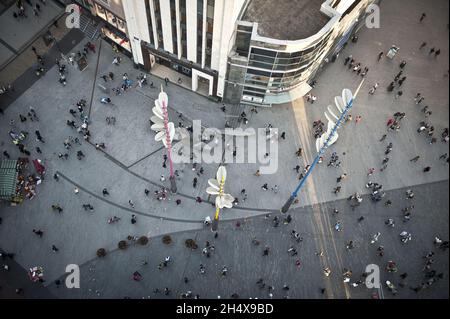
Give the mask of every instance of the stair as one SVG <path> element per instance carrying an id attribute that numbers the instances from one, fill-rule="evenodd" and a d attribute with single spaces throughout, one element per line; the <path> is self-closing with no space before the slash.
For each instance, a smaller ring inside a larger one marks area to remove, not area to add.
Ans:
<path id="1" fill-rule="evenodd" d="M 239 123 L 240 115 L 244 109 L 241 105 L 237 104 L 235 105 L 233 105 L 230 112 L 228 117 L 227 117 L 231 128 L 237 128 L 241 125 Z"/>
<path id="2" fill-rule="evenodd" d="M 94 24 L 95 22 L 87 16 L 83 14 L 82 14 L 80 18 L 80 30 L 84 33 L 86 37 L 94 41 L 98 39 L 100 35 L 101 24 Z"/>

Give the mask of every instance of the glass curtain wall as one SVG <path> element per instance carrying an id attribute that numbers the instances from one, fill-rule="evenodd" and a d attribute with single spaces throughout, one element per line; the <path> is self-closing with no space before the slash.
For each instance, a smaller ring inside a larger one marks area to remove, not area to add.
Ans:
<path id="1" fill-rule="evenodd" d="M 164 50 L 164 46 L 162 28 L 162 24 L 161 15 L 160 4 L 159 0 L 155 0 L 154 2 L 155 20 L 156 20 L 158 43 L 159 49 L 160 49 Z"/>
<path id="2" fill-rule="evenodd" d="M 208 0 L 207 7 L 207 19 L 206 40 L 206 56 L 205 63 L 206 67 L 211 68 L 212 45 L 213 38 L 214 24 L 214 16 L 215 0 Z"/>
<path id="3" fill-rule="evenodd" d="M 178 48 L 177 29 L 176 10 L 176 5 L 175 0 L 170 0 L 170 8 L 171 16 L 172 32 L 173 50 L 173 54 L 175 55 L 178 55 Z"/>
<path id="4" fill-rule="evenodd" d="M 262 91 L 274 93 L 286 91 L 297 85 L 306 79 L 301 75 L 309 68 L 310 68 L 318 56 L 322 54 L 326 46 L 331 33 L 316 44 L 302 51 L 290 53 L 283 52 L 254 47 L 252 47 L 250 52 L 247 73 L 245 80 L 246 89 L 257 92 L 258 96 Z"/>
<path id="5" fill-rule="evenodd" d="M 203 31 L 203 4 L 205 0 L 197 0 L 197 63 L 200 64 L 202 63 L 202 56 L 203 52 L 202 51 Z"/>
<path id="6" fill-rule="evenodd" d="M 155 45 L 153 30 L 152 18 L 151 14 L 150 5 L 150 1 L 154 1 L 152 0 L 145 0 L 146 10 L 148 24 L 150 40 L 150 44 Z"/>
<path id="7" fill-rule="evenodd" d="M 186 0 L 180 0 L 180 16 L 181 36 L 181 42 L 182 52 L 181 56 L 185 59 L 187 59 L 187 39 L 186 12 Z"/>

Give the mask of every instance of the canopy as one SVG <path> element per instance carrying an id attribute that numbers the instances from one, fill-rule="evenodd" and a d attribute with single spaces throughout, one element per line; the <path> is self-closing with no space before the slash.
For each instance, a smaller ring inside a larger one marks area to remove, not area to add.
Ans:
<path id="1" fill-rule="evenodd" d="M 16 186 L 18 178 L 17 163 L 19 162 L 16 160 L 2 160 L 0 163 L 0 200 L 11 200 L 15 197 L 16 193 Z"/>

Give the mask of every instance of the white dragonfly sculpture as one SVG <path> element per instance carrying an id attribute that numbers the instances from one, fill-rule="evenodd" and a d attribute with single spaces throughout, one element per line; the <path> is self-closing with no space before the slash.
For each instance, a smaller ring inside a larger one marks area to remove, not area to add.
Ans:
<path id="1" fill-rule="evenodd" d="M 161 91 L 157 100 L 155 100 L 155 107 L 153 107 L 152 111 L 154 115 L 151 117 L 151 121 L 154 123 L 151 127 L 152 130 L 157 132 L 155 137 L 155 141 L 162 141 L 165 147 L 168 149 L 175 136 L 175 126 L 173 122 L 169 122 L 168 114 L 167 110 L 168 102 L 168 96 L 161 87 Z"/>
<path id="2" fill-rule="evenodd" d="M 176 193 L 177 191 L 172 158 L 172 143 L 176 133 L 175 126 L 173 122 L 169 122 L 168 107 L 168 96 L 163 90 L 162 84 L 161 87 L 161 91 L 157 100 L 155 100 L 155 107 L 153 107 L 152 111 L 154 115 L 151 118 L 152 123 L 151 130 L 158 132 L 155 136 L 155 141 L 162 141 L 164 145 L 167 150 L 169 162 L 170 174 L 171 189 L 173 193 Z"/>
<path id="3" fill-rule="evenodd" d="M 206 190 L 207 193 L 216 197 L 215 201 L 216 209 L 215 217 L 213 222 L 212 229 L 213 231 L 217 231 L 220 210 L 224 208 L 233 208 L 234 197 L 229 194 L 225 194 L 224 188 L 227 175 L 226 167 L 220 166 L 216 174 L 216 179 L 209 179 L 208 182 L 209 186 Z"/>

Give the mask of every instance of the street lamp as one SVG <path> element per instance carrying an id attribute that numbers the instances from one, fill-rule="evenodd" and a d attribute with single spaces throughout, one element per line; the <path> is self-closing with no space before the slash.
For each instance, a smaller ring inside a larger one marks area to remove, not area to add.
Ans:
<path id="1" fill-rule="evenodd" d="M 306 174 L 285 204 L 281 209 L 281 213 L 286 213 L 290 208 L 297 197 L 299 192 L 305 183 L 308 177 L 321 157 L 325 152 L 329 146 L 333 145 L 337 140 L 339 136 L 337 132 L 346 116 L 353 106 L 354 101 L 365 80 L 363 78 L 354 96 L 349 89 L 344 89 L 342 92 L 342 96 L 335 97 L 335 105 L 340 117 L 339 117 L 334 114 L 331 106 L 326 107 L 331 116 L 331 118 L 325 111 L 325 115 L 328 121 L 327 132 L 316 140 L 316 149 L 318 153 Z M 333 118 L 338 121 L 335 124 Z"/>
<path id="2" fill-rule="evenodd" d="M 167 111 L 168 103 L 168 96 L 163 90 L 162 84 L 161 87 L 161 91 L 157 100 L 155 100 L 155 107 L 152 109 L 154 116 L 151 117 L 151 121 L 154 123 L 151 127 L 152 130 L 158 132 L 155 137 L 155 141 L 162 141 L 167 150 L 170 170 L 170 177 L 171 189 L 172 193 L 176 193 L 177 189 L 174 172 L 172 157 L 172 142 L 174 138 L 175 134 L 175 126 L 173 122 L 169 122 L 168 109 Z"/>
<path id="3" fill-rule="evenodd" d="M 232 208 L 233 206 L 234 197 L 229 194 L 224 194 L 224 189 L 227 173 L 225 166 L 220 166 L 216 174 L 216 179 L 209 179 L 208 182 L 209 186 L 206 190 L 207 193 L 211 195 L 216 195 L 215 203 L 216 209 L 214 219 L 212 225 L 212 231 L 217 231 L 218 227 L 219 218 L 220 210 L 224 208 Z"/>

